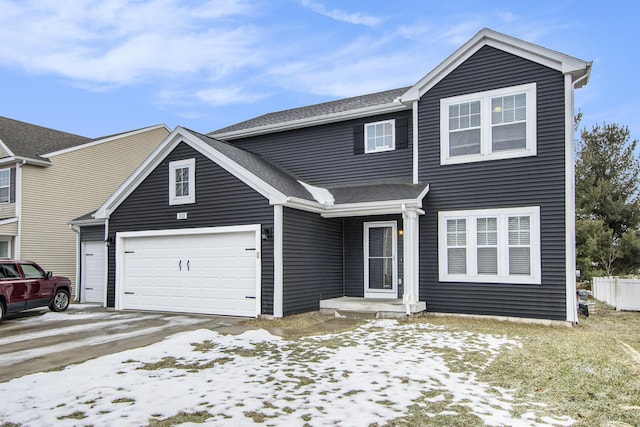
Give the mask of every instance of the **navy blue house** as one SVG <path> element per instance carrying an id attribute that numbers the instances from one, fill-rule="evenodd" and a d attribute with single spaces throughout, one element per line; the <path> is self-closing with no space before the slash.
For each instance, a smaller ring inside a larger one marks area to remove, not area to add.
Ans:
<path id="1" fill-rule="evenodd" d="M 97 236 L 108 245 L 104 305 L 118 309 L 141 309 L 246 316 L 280 316 L 332 307 L 332 302 L 394 304 L 409 314 L 424 311 L 576 322 L 574 221 L 573 94 L 589 80 L 592 64 L 485 28 L 413 86 L 268 114 L 206 134 L 178 127 L 96 213 L 78 221 L 85 236 Z"/>

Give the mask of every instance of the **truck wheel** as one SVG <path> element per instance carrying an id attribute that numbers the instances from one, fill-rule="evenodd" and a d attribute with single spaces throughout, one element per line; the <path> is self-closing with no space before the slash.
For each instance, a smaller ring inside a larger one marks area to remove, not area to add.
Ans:
<path id="1" fill-rule="evenodd" d="M 5 310 L 4 305 L 2 300 L 0 298 L 0 322 L 3 318 L 5 313 Z"/>
<path id="2" fill-rule="evenodd" d="M 49 307 L 52 311 L 56 312 L 60 312 L 66 310 L 69 304 L 69 295 L 67 291 L 63 289 L 58 289 L 55 294 L 52 302 Z"/>

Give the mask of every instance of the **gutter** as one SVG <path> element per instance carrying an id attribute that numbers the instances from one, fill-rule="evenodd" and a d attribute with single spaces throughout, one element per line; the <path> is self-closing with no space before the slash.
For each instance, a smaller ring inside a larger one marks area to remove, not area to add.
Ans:
<path id="1" fill-rule="evenodd" d="M 22 165 L 26 164 L 30 164 L 38 166 L 42 166 L 47 167 L 53 164 L 49 161 L 23 157 L 21 156 L 11 156 L 13 157 L 8 157 L 0 160 L 0 166 L 13 163 L 21 162 Z"/>
<path id="2" fill-rule="evenodd" d="M 76 233 L 76 255 L 75 282 L 75 291 L 76 289 L 75 301 L 79 303 L 81 296 L 81 292 L 80 279 L 81 269 L 80 238 L 80 229 L 76 226 L 71 224 L 67 224 L 69 225 L 69 229 Z"/>

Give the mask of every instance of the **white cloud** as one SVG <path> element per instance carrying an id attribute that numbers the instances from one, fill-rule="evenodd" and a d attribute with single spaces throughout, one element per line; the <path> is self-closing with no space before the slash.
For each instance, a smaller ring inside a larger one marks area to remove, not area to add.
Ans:
<path id="1" fill-rule="evenodd" d="M 314 2 L 310 0 L 302 0 L 302 5 L 308 8 L 314 12 L 338 21 L 359 25 L 371 26 L 372 27 L 381 23 L 383 19 L 372 16 L 363 14 L 359 12 L 351 13 L 337 9 L 327 9 L 323 4 Z"/>
<path id="2" fill-rule="evenodd" d="M 242 0 L 220 2 L 209 0 L 190 3 L 166 0 L 149 0 L 134 2 L 118 1 L 63 2 L 55 0 L 16 2 L 0 0 L 0 41 L 0 64 L 22 68 L 34 74 L 55 74 L 78 82 L 85 87 L 100 88 L 126 85 L 179 75 L 192 75 L 200 73 L 208 79 L 216 79 L 228 74 L 235 69 L 255 63 L 259 58 L 253 47 L 260 39 L 260 31 L 254 26 L 237 24 L 233 18 L 241 18 L 252 13 L 248 4 Z"/>

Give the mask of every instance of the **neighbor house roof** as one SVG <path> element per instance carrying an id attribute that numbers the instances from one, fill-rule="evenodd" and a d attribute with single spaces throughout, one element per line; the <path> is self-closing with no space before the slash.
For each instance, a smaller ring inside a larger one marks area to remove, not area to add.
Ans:
<path id="1" fill-rule="evenodd" d="M 90 142 L 93 139 L 85 137 L 44 127 L 23 122 L 4 117 L 0 117 L 0 140 L 7 152 L 11 157 L 15 157 L 27 159 L 46 160 L 41 155 L 47 153 L 80 145 Z"/>

